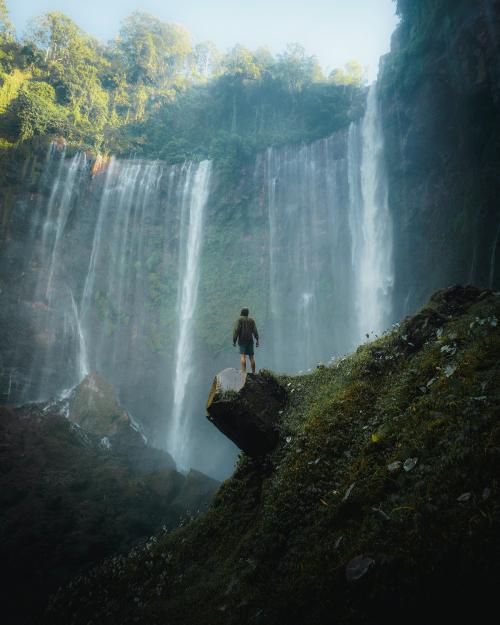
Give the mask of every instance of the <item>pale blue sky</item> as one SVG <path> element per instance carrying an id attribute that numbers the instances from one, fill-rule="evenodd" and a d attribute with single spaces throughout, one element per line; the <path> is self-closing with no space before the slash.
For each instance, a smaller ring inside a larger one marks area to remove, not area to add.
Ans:
<path id="1" fill-rule="evenodd" d="M 348 60 L 356 58 L 369 68 L 369 79 L 375 79 L 379 57 L 389 49 L 391 35 L 397 22 L 393 0 L 6 0 L 13 22 L 21 34 L 29 19 L 46 11 L 63 11 L 90 34 L 103 41 L 113 38 L 118 32 L 121 19 L 136 10 L 146 11 L 165 21 L 181 24 L 192 34 L 195 42 L 210 39 L 223 51 L 238 43 L 253 49 L 267 45 L 274 54 L 282 51 L 288 42 L 297 42 L 304 46 L 309 53 L 317 56 L 325 71 L 341 66 Z"/>

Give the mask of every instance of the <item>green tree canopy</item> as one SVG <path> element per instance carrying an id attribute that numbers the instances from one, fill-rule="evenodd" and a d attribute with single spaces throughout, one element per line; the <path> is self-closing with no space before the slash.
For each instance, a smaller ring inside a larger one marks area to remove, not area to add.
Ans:
<path id="1" fill-rule="evenodd" d="M 358 60 L 350 60 L 345 64 L 343 68 L 335 68 L 329 75 L 329 80 L 338 85 L 362 85 L 366 83 L 366 69 Z"/>
<path id="2" fill-rule="evenodd" d="M 188 59 L 192 52 L 192 47 L 189 34 L 185 29 L 177 25 L 165 23 L 147 13 L 136 12 L 123 21 L 117 46 L 123 56 L 126 70 L 127 80 L 133 84 L 140 84 L 159 87 L 165 87 L 176 75 L 188 73 Z"/>
<path id="3" fill-rule="evenodd" d="M 243 79 L 255 80 L 260 78 L 262 69 L 259 65 L 257 60 L 252 52 L 243 46 L 239 45 L 236 45 L 225 55 L 222 61 L 222 66 L 224 73 Z"/>
<path id="4" fill-rule="evenodd" d="M 211 156 L 233 163 L 273 144 L 318 138 L 346 125 L 362 109 L 361 66 L 352 62 L 326 82 L 316 58 L 307 54 L 299 44 L 291 44 L 277 58 L 265 47 L 253 51 L 238 44 L 222 56 L 212 42 L 206 41 L 192 45 L 188 32 L 179 26 L 163 22 L 144 12 L 133 13 L 123 21 L 119 36 L 107 46 L 101 45 L 62 13 L 50 12 L 34 19 L 24 41 L 13 38 L 4 0 L 0 0 L 0 146 L 12 146 L 38 135 L 62 134 L 72 145 L 125 154 L 133 152 L 174 161 Z"/>
<path id="5" fill-rule="evenodd" d="M 290 91 L 297 91 L 302 89 L 307 85 L 311 83 L 322 79 L 322 74 L 320 66 L 315 56 L 307 56 L 305 49 L 300 45 L 296 43 L 292 44 L 288 44 L 284 53 L 278 56 L 278 61 L 274 68 L 274 76 L 285 84 Z"/>
<path id="6" fill-rule="evenodd" d="M 14 29 L 9 17 L 9 13 L 6 5 L 5 0 L 0 0 L 0 39 L 12 38 L 14 31 Z"/>

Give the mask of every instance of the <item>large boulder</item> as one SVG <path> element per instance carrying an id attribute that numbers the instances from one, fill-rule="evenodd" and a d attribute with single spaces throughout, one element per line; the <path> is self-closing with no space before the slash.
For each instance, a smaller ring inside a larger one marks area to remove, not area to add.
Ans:
<path id="1" fill-rule="evenodd" d="M 280 412 L 285 402 L 286 396 L 285 391 L 276 378 L 266 371 L 262 371 L 258 374 L 245 374 L 235 369 L 229 368 L 220 372 L 215 378 L 210 391 L 207 403 L 207 418 L 224 434 L 246 453 L 253 457 L 267 454 L 273 450 L 279 440 L 279 428 Z"/>
<path id="2" fill-rule="evenodd" d="M 66 416 L 84 430 L 98 437 L 105 447 L 112 448 L 115 452 L 124 454 L 137 470 L 152 471 L 162 469 L 175 469 L 175 463 L 170 455 L 166 452 L 149 446 L 140 426 L 126 410 L 119 404 L 114 387 L 96 373 L 91 373 L 76 387 L 72 391 L 63 403 Z"/>
<path id="3" fill-rule="evenodd" d="M 85 377 L 81 383 L 73 390 L 69 397 L 68 408 L 68 418 L 87 431 L 101 438 L 106 437 L 111 439 L 117 435 L 124 427 L 132 429 L 140 438 L 139 428 L 135 426 L 129 414 L 120 406 L 113 386 L 96 373 L 91 373 Z"/>

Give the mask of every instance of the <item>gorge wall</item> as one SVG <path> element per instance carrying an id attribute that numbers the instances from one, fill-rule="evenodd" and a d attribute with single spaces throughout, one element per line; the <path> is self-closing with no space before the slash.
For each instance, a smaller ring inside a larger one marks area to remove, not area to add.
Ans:
<path id="1" fill-rule="evenodd" d="M 395 230 L 394 264 L 395 270 L 394 312 L 397 318 L 413 312 L 435 290 L 449 284 L 470 282 L 484 287 L 500 288 L 500 212 L 498 204 L 500 193 L 500 128 L 499 117 L 500 93 L 500 3 L 496 0 L 465 1 L 431 0 L 415 3 L 399 0 L 398 7 L 402 20 L 393 36 L 391 53 L 382 59 L 379 80 L 389 188 L 389 202 Z"/>

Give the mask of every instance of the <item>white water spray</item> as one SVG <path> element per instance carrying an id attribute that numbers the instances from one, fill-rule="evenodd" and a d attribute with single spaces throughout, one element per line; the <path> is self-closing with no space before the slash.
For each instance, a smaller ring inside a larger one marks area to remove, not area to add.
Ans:
<path id="1" fill-rule="evenodd" d="M 84 379 L 89 373 L 89 368 L 86 344 L 79 313 L 72 290 L 70 290 L 70 295 L 75 327 L 78 340 L 78 352 L 77 356 L 78 372 L 78 382 Z"/>
<path id="2" fill-rule="evenodd" d="M 389 210 L 387 177 L 384 162 L 384 141 L 377 94 L 377 84 L 373 83 L 368 93 L 366 113 L 361 125 L 359 138 L 361 143 L 357 154 L 355 144 L 358 133 L 356 128 L 351 127 L 349 138 L 350 176 L 350 197 L 351 203 L 350 218 L 354 291 L 353 303 L 357 324 L 358 342 L 366 334 L 382 332 L 389 324 L 392 305 L 392 290 L 394 279 L 392 260 L 392 223 Z"/>
<path id="3" fill-rule="evenodd" d="M 211 161 L 202 161 L 199 165 L 189 164 L 186 175 L 183 199 L 181 222 L 181 246 L 180 255 L 182 260 L 180 266 L 178 304 L 178 314 L 179 324 L 175 364 L 173 407 L 168 444 L 170 451 L 181 469 L 188 469 L 188 423 L 184 412 L 186 396 L 193 371 L 193 324 L 196 306 L 200 269 L 200 254 L 202 246 L 203 221 L 204 209 L 208 198 L 211 168 Z"/>

